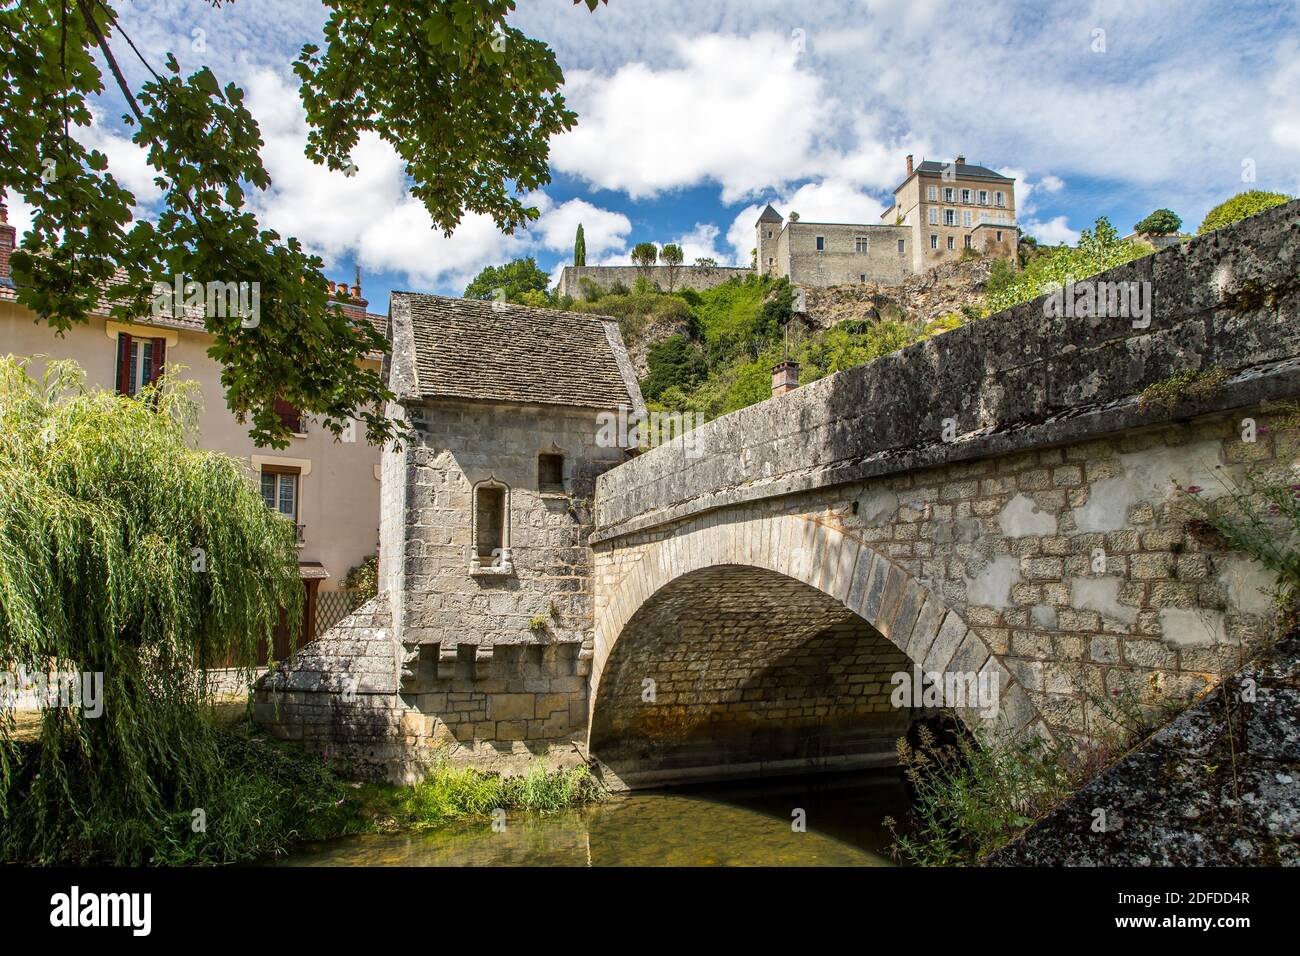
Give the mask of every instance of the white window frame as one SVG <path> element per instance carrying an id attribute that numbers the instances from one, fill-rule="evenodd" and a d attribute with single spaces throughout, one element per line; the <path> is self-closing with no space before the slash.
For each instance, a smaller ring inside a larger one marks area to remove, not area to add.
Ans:
<path id="1" fill-rule="evenodd" d="M 972 191 L 968 188 L 963 188 L 961 191 L 961 202 L 969 204 L 971 201 Z"/>
<path id="2" fill-rule="evenodd" d="M 938 187 L 930 184 L 927 188 L 927 200 L 933 202 L 937 201 L 938 197 Z"/>
<path id="3" fill-rule="evenodd" d="M 978 190 L 978 201 L 980 205 L 988 205 L 988 190 Z"/>
<path id="4" fill-rule="evenodd" d="M 962 218 L 963 226 L 970 227 L 973 225 L 973 213 L 969 210 L 962 210 Z"/>
<path id="5" fill-rule="evenodd" d="M 955 250 L 955 243 L 954 236 L 948 234 L 946 246 L 949 251 Z"/>
<path id="6" fill-rule="evenodd" d="M 995 204 L 1000 207 L 1005 206 L 1005 194 L 1001 191 L 997 191 L 995 194 Z"/>
<path id="7" fill-rule="evenodd" d="M 950 203 L 954 201 L 955 192 L 954 187 L 944 187 L 944 202 Z"/>
<path id="8" fill-rule="evenodd" d="M 930 246 L 933 251 L 938 249 L 938 234 L 930 234 Z"/>
<path id="9" fill-rule="evenodd" d="M 821 235 L 815 237 L 815 251 L 820 252 L 826 251 L 825 236 L 819 236 Z"/>
<path id="10" fill-rule="evenodd" d="M 870 239 L 866 236 L 855 236 L 854 244 L 855 254 L 868 254 L 870 251 Z"/>
<path id="11" fill-rule="evenodd" d="M 956 210 L 952 209 L 944 209 L 944 225 L 951 226 L 957 225 L 957 221 Z"/>
<path id="12" fill-rule="evenodd" d="M 939 211 L 937 207 L 929 207 L 929 224 L 934 225 L 939 224 Z"/>

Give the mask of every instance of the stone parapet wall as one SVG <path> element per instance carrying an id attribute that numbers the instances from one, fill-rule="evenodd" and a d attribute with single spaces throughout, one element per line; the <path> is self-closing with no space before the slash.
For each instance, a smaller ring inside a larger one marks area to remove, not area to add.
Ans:
<path id="1" fill-rule="evenodd" d="M 1300 202 L 1291 202 L 1180 246 L 1150 255 L 1097 276 L 1096 282 L 1147 283 L 1153 308 L 1149 318 L 1048 316 L 1040 298 L 707 423 L 685 440 L 670 441 L 600 478 L 595 541 L 729 505 L 882 475 L 1091 438 L 1300 393 Z M 1219 369 L 1233 374 L 1213 395 L 1167 407 L 1142 407 L 1137 395 L 1177 371 Z"/>
<path id="2" fill-rule="evenodd" d="M 686 289 L 704 290 L 720 285 L 734 278 L 744 278 L 754 273 L 748 268 L 721 266 L 698 266 L 684 264 L 677 268 L 671 282 L 668 266 L 656 265 L 643 270 L 635 266 L 564 266 L 557 287 L 558 294 L 578 299 L 583 298 L 582 279 L 586 278 L 607 291 L 618 283 L 630 289 L 635 287 L 637 279 L 643 275 L 655 286 L 663 291 Z"/>

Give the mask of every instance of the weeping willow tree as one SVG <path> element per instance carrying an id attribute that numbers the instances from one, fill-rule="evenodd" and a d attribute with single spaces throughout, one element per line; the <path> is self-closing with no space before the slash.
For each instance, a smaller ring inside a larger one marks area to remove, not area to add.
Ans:
<path id="1" fill-rule="evenodd" d="M 169 382 L 134 399 L 86 387 L 76 364 L 53 361 L 39 381 L 29 374 L 27 360 L 0 357 L 0 673 L 102 675 L 102 712 L 64 694 L 41 709 L 37 741 L 18 740 L 12 696 L 0 706 L 0 849 L 8 860 L 148 862 L 189 831 L 221 783 L 223 764 L 211 718 L 211 691 L 200 665 L 251 660 L 285 610 L 288 622 L 299 621 L 302 597 L 293 527 L 264 506 L 239 459 L 195 448 L 198 403 L 192 383 Z"/>

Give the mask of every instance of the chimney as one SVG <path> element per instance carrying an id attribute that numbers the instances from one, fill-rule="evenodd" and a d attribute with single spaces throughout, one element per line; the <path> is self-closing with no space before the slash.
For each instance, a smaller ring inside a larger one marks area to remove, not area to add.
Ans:
<path id="1" fill-rule="evenodd" d="M 906 158 L 906 172 L 909 177 L 913 174 L 913 155 L 909 154 Z"/>
<path id="2" fill-rule="evenodd" d="M 13 288 L 10 261 L 10 255 L 16 245 L 16 229 L 8 223 L 7 208 L 1 199 L 0 201 L 0 286 Z"/>
<path id="3" fill-rule="evenodd" d="M 964 155 L 958 154 L 954 163 L 958 166 L 964 165 L 966 160 Z"/>
<path id="4" fill-rule="evenodd" d="M 794 390 L 798 387 L 799 364 L 792 360 L 785 360 L 772 368 L 772 396 L 782 395 Z"/>

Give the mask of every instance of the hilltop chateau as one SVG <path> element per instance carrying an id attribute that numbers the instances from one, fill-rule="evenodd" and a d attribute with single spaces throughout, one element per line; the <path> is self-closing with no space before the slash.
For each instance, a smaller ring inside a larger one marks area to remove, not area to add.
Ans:
<path id="1" fill-rule="evenodd" d="M 884 224 L 851 224 L 812 222 L 783 217 L 769 204 L 756 223 L 757 266 L 760 274 L 787 277 L 795 285 L 820 287 L 865 282 L 896 284 L 908 276 L 954 259 L 970 248 L 995 257 L 1014 257 L 1019 239 L 1015 219 L 1014 179 L 966 161 L 960 154 L 952 163 L 925 161 L 914 167 L 912 155 L 906 157 L 906 178 L 894 191 L 894 204 L 881 215 Z"/>
<path id="2" fill-rule="evenodd" d="M 962 154 L 949 163 L 926 160 L 914 166 L 913 155 L 906 156 L 906 177 L 894 190 L 894 201 L 876 224 L 811 222 L 800 220 L 794 212 L 785 218 L 768 203 L 756 223 L 755 264 L 758 274 L 785 277 L 798 286 L 821 287 L 870 282 L 894 286 L 910 276 L 957 258 L 968 248 L 993 257 L 1013 258 L 1019 248 L 1014 179 L 983 166 L 968 163 Z M 631 266 L 565 266 L 559 284 L 559 293 L 582 297 L 584 279 L 607 289 L 619 282 L 630 287 L 642 272 Z M 667 267 L 656 266 L 643 273 L 661 288 L 708 288 L 754 270 L 713 266 L 677 268 L 668 283 Z"/>

